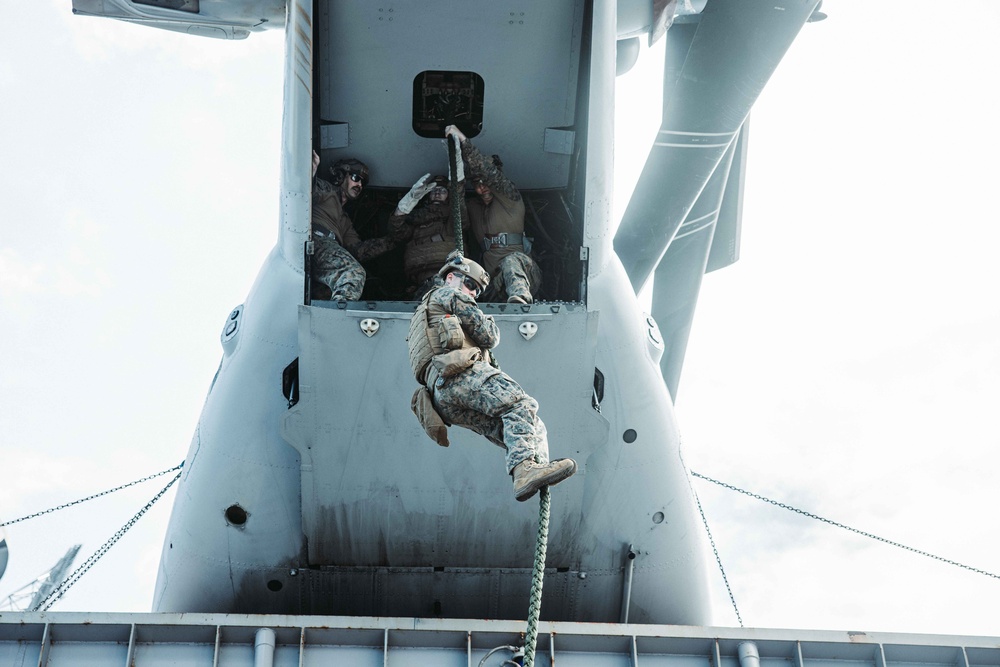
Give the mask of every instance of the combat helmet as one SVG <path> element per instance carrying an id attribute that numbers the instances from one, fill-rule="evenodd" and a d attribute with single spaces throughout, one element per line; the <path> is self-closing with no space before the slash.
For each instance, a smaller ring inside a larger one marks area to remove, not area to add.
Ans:
<path id="1" fill-rule="evenodd" d="M 493 154 L 490 159 L 491 164 L 500 172 L 503 173 L 503 162 L 498 154 Z M 471 181 L 474 185 L 478 183 L 482 183 L 488 185 L 482 173 L 473 174 Z"/>
<path id="2" fill-rule="evenodd" d="M 449 254 L 449 258 L 437 274 L 442 278 L 445 278 L 449 272 L 456 271 L 467 276 L 480 286 L 480 290 L 485 290 L 489 284 L 490 280 L 489 274 L 477 263 L 464 257 L 461 253 L 456 250 Z"/>
<path id="3" fill-rule="evenodd" d="M 444 203 L 450 196 L 450 183 L 448 177 L 444 175 L 435 175 L 428 182 L 428 184 L 433 184 L 434 187 L 427 193 L 429 194 L 443 190 L 448 196 L 446 199 L 439 203 Z"/>
<path id="4" fill-rule="evenodd" d="M 360 177 L 363 186 L 367 186 L 369 178 L 369 169 L 366 164 L 355 158 L 341 158 L 334 163 L 330 170 L 332 177 L 332 184 L 336 186 L 340 185 L 348 174 L 355 173 Z"/>

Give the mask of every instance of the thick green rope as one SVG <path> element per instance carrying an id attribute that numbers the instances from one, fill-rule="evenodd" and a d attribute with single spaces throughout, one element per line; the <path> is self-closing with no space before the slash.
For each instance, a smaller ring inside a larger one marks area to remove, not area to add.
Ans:
<path id="1" fill-rule="evenodd" d="M 463 158 L 458 153 L 453 135 L 447 138 L 450 172 L 449 193 L 456 244 L 456 249 L 459 253 L 464 254 L 463 223 L 461 212 L 461 199 L 465 194 L 459 190 L 459 184 L 457 178 L 457 161 Z"/>
<path id="2" fill-rule="evenodd" d="M 532 578 L 527 629 L 525 644 L 524 667 L 533 667 L 534 662 L 542 597 L 542 590 L 546 557 L 551 505 L 549 486 L 544 486 L 540 491 L 540 502 L 539 521 Z"/>

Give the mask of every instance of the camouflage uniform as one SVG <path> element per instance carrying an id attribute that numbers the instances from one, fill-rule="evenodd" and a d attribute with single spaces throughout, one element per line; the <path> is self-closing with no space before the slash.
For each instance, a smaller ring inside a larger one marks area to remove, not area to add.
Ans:
<path id="1" fill-rule="evenodd" d="M 522 252 L 513 252 L 502 258 L 488 288 L 484 292 L 481 299 L 487 302 L 500 301 L 505 301 L 508 295 L 536 294 L 541 282 L 541 271 L 538 265 L 526 254 Z"/>
<path id="2" fill-rule="evenodd" d="M 456 250 L 456 241 L 450 201 L 441 203 L 430 201 L 419 206 L 407 215 L 392 215 L 388 221 L 393 237 L 407 242 L 404 252 L 404 271 L 409 281 L 414 285 L 419 286 L 435 276 L 448 257 L 449 253 Z M 463 200 L 462 207 L 463 228 L 468 230 L 468 213 Z"/>
<path id="3" fill-rule="evenodd" d="M 314 243 L 313 268 L 313 280 L 328 287 L 333 297 L 350 301 L 360 300 L 367 274 L 359 262 L 376 257 L 394 248 L 397 243 L 388 237 L 362 240 L 355 229 L 351 220 L 344 210 L 340 198 L 340 189 L 317 177 L 313 188 L 312 231 Z"/>
<path id="4" fill-rule="evenodd" d="M 461 143 L 464 161 L 471 176 L 482 181 L 492 191 L 493 199 L 488 205 L 476 196 L 467 201 L 473 237 L 482 250 L 482 265 L 491 276 L 491 288 L 485 298 L 489 300 L 506 300 L 507 295 L 536 294 L 541 284 L 541 270 L 525 251 L 523 242 L 525 206 L 522 196 L 513 184 L 491 159 L 485 156 L 467 139 Z M 508 234 L 515 236 L 509 241 L 503 237 Z"/>
<path id="5" fill-rule="evenodd" d="M 485 361 L 474 361 L 470 367 L 449 378 L 439 378 L 431 363 L 414 371 L 418 381 L 431 389 L 435 408 L 445 421 L 474 431 L 507 450 L 506 465 L 509 474 L 520 462 L 532 459 L 548 463 L 547 429 L 537 415 L 538 405 L 513 379 Z M 425 299 L 426 309 L 418 308 L 417 314 L 427 313 L 427 329 L 434 329 L 445 314 L 452 314 L 460 320 L 468 344 L 480 347 L 485 352 L 499 344 L 499 331 L 494 321 L 483 314 L 472 297 L 445 285 L 431 291 Z M 416 342 L 411 338 L 408 344 L 413 348 Z"/>

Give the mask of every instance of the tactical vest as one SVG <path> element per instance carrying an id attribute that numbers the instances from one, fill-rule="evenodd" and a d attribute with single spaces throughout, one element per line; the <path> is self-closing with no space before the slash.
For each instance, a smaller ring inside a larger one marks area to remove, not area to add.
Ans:
<path id="1" fill-rule="evenodd" d="M 426 385 L 426 370 L 434 353 L 431 344 L 432 337 L 428 323 L 427 313 L 428 293 L 417 307 L 411 319 L 407 338 L 410 364 L 416 380 L 422 385 Z"/>
<path id="2" fill-rule="evenodd" d="M 405 248 L 403 259 L 405 273 L 410 281 L 418 285 L 436 273 L 448 258 L 449 253 L 455 249 L 454 226 L 451 219 L 451 207 L 446 204 L 430 204 L 417 209 L 408 219 L 408 225 L 412 231 L 411 237 Z"/>
<path id="3" fill-rule="evenodd" d="M 415 378 L 420 384 L 427 385 L 427 370 L 433 357 L 453 351 L 439 344 L 440 321 L 445 317 L 451 315 L 437 302 L 431 303 L 430 298 L 440 287 L 428 292 L 417 307 L 411 320 L 407 339 L 410 363 Z M 462 342 L 460 347 L 454 349 L 481 349 L 468 336 L 462 328 Z"/>
<path id="4" fill-rule="evenodd" d="M 406 246 L 403 259 L 405 272 L 409 280 L 414 284 L 419 285 L 428 278 L 434 276 L 448 258 L 449 253 L 455 249 L 455 240 L 453 235 L 436 234 L 418 245 L 415 240 Z M 433 238 L 443 239 L 438 241 Z"/>

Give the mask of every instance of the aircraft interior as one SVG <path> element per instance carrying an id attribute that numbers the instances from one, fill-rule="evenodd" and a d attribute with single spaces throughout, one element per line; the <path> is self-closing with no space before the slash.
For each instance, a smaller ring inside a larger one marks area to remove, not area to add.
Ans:
<path id="1" fill-rule="evenodd" d="M 584 263 L 580 256 L 582 241 L 581 225 L 574 221 L 579 217 L 566 191 L 520 191 L 526 203 L 525 236 L 531 239 L 531 256 L 542 270 L 543 280 L 534 300 L 539 301 L 581 302 L 585 301 L 585 278 Z M 409 283 L 403 271 L 404 244 L 400 244 L 391 251 L 364 263 L 367 277 L 362 299 L 366 301 L 413 301 L 415 286 Z M 389 235 L 389 219 L 406 190 L 369 185 L 356 201 L 346 203 L 345 208 L 360 236 L 365 239 Z M 466 256 L 478 260 L 481 253 L 467 229 L 465 237 Z M 312 280 L 311 299 L 321 301 L 329 298 L 329 289 Z M 467 189 L 466 196 L 477 196 Z"/>

